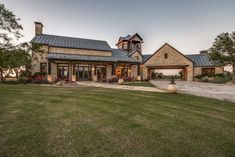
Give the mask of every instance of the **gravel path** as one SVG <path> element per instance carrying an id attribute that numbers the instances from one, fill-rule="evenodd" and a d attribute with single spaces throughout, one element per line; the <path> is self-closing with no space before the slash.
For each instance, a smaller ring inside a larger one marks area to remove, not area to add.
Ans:
<path id="1" fill-rule="evenodd" d="M 178 93 L 183 93 L 195 95 L 197 96 L 201 96 L 223 100 L 235 102 L 235 84 L 221 84 L 205 83 L 199 82 L 181 81 L 176 81 L 176 82 Z M 169 83 L 169 81 L 161 81 L 151 80 L 150 83 L 161 89 L 164 89 L 168 87 Z"/>

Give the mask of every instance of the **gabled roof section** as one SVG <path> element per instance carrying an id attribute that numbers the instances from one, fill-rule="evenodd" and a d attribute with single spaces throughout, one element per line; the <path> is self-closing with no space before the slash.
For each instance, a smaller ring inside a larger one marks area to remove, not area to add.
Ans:
<path id="1" fill-rule="evenodd" d="M 53 35 L 43 34 L 39 35 L 37 35 L 30 41 L 32 42 L 36 42 L 36 43 L 48 45 L 57 47 L 70 48 L 87 49 L 92 50 L 107 51 L 111 51 L 111 47 L 109 45 L 106 41 L 96 40 L 80 38 L 70 37 Z"/>
<path id="2" fill-rule="evenodd" d="M 185 58 L 193 63 L 194 63 L 191 59 L 187 57 L 179 51 L 169 44 L 167 43 L 166 43 L 163 45 L 154 53 L 147 59 L 142 63 L 144 64 L 146 62 L 153 56 L 163 48 L 166 46 L 168 46 L 174 50 Z"/>
<path id="3" fill-rule="evenodd" d="M 131 52 L 130 53 L 128 52 L 126 53 L 129 53 L 128 55 L 129 56 L 131 56 L 137 52 L 142 56 L 143 56 L 138 50 L 134 50 Z"/>
<path id="4" fill-rule="evenodd" d="M 123 41 L 128 41 L 135 37 L 136 36 L 141 40 L 139 41 L 143 42 L 143 40 L 139 34 L 137 33 L 133 35 L 128 35 L 125 37 L 119 37 L 118 43 L 116 45 Z"/>
<path id="5" fill-rule="evenodd" d="M 147 60 L 153 55 L 151 54 L 144 54 L 143 57 L 142 63 L 143 63 Z"/>
<path id="6" fill-rule="evenodd" d="M 207 67 L 216 66 L 214 63 L 213 65 L 211 61 L 210 63 L 209 57 L 207 55 L 197 54 L 190 54 L 192 55 L 187 55 L 185 56 L 194 62 L 194 66 L 197 67 Z"/>
<path id="7" fill-rule="evenodd" d="M 137 33 L 133 35 L 130 39 L 134 38 L 136 36 L 142 41 L 143 41 L 142 37 Z"/>

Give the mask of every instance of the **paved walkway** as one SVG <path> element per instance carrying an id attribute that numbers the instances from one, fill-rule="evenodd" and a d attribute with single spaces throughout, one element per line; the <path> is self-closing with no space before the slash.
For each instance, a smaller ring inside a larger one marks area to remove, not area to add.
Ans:
<path id="1" fill-rule="evenodd" d="M 177 88 L 177 92 L 180 93 L 192 94 L 193 95 L 202 96 L 212 98 L 223 100 L 225 100 L 235 102 L 235 84 L 220 84 L 206 83 L 198 82 L 180 81 L 176 81 Z M 161 81 L 151 80 L 150 83 L 161 89 L 164 89 L 168 87 L 169 83 L 169 81 Z"/>
<path id="2" fill-rule="evenodd" d="M 79 83 L 77 84 L 82 86 L 97 87 L 107 88 L 120 89 L 130 90 L 137 91 L 146 91 L 153 92 L 166 93 L 170 93 L 167 90 L 159 89 L 155 87 L 147 87 L 135 86 L 121 85 L 113 84 L 103 83 L 99 83 L 91 81 L 81 81 L 76 83 Z"/>

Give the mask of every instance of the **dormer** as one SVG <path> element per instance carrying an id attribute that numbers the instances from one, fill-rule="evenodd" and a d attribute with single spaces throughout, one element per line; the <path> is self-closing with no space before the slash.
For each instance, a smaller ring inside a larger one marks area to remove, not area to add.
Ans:
<path id="1" fill-rule="evenodd" d="M 141 47 L 142 42 L 143 44 L 143 40 L 137 32 L 136 34 L 132 35 L 128 35 L 125 37 L 120 37 L 117 44 L 115 45 L 119 48 L 117 49 L 122 49 L 127 51 L 129 52 L 133 52 L 131 51 L 137 50 L 141 53 L 142 52 Z"/>

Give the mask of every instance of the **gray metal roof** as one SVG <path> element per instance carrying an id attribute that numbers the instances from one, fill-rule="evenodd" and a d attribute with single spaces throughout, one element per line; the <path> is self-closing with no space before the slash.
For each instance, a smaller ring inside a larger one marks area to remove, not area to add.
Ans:
<path id="1" fill-rule="evenodd" d="M 151 54 L 145 54 L 147 55 L 143 55 L 143 58 L 142 63 L 143 63 L 153 55 Z"/>
<path id="2" fill-rule="evenodd" d="M 197 54 L 194 54 L 190 55 L 185 55 L 185 56 L 194 62 L 194 66 L 198 67 L 196 66 L 200 67 L 203 66 L 201 67 L 205 66 L 203 67 L 211 66 L 215 66 L 215 65 L 211 63 L 208 56 L 206 55 Z"/>
<path id="3" fill-rule="evenodd" d="M 40 34 L 42 35 L 36 35 L 31 41 L 31 42 L 35 42 L 41 44 L 46 44 L 52 46 L 70 48 L 88 49 L 93 50 L 110 51 L 111 51 L 111 47 L 109 45 L 106 41 L 96 40 L 79 38 L 62 36 L 52 35 L 44 34 Z"/>
<path id="4" fill-rule="evenodd" d="M 48 59 L 68 60 L 88 61 L 95 61 L 112 62 L 131 62 L 133 63 L 138 62 L 133 59 L 135 58 L 129 57 L 127 53 L 121 50 L 117 49 L 112 49 L 112 56 L 96 56 L 80 55 L 64 53 L 52 53 L 48 54 Z"/>

